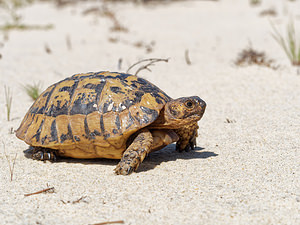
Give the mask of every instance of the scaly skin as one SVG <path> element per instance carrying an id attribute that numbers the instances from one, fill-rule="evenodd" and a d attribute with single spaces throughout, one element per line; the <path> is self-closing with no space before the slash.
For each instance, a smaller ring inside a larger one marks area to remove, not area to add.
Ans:
<path id="1" fill-rule="evenodd" d="M 31 154 L 32 159 L 36 160 L 45 161 L 52 161 L 50 162 L 56 161 L 57 157 L 57 150 L 52 149 L 48 148 L 39 147 L 35 147 L 33 150 L 32 156 Z"/>
<path id="2" fill-rule="evenodd" d="M 179 137 L 179 139 L 176 144 L 176 150 L 178 150 L 180 152 L 184 151 L 189 151 L 191 148 L 193 151 L 196 145 L 196 138 L 198 135 L 197 131 L 199 127 L 197 124 L 198 123 L 193 123 L 179 129 L 174 130 Z"/>
<path id="3" fill-rule="evenodd" d="M 134 171 L 136 171 L 140 164 L 151 150 L 151 147 L 153 142 L 153 138 L 151 132 L 147 129 L 143 129 L 136 137 L 133 141 L 132 143 L 123 154 L 123 156 L 114 171 L 118 175 L 127 175 L 133 172 Z"/>

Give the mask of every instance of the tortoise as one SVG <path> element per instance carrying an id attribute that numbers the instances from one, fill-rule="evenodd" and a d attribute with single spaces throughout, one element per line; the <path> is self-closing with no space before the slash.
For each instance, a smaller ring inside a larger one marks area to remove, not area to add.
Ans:
<path id="1" fill-rule="evenodd" d="M 76 74 L 50 86 L 39 96 L 28 111 L 16 132 L 16 136 L 30 145 L 33 150 L 31 157 L 37 160 L 47 160 L 54 161 L 58 157 L 67 157 L 87 159 L 92 158 L 102 158 L 121 159 L 115 170 L 116 174 L 128 175 L 137 169 L 148 153 L 158 150 L 176 141 L 176 149 L 179 151 L 195 149 L 198 126 L 196 122 L 201 119 L 205 110 L 206 104 L 203 100 L 196 96 L 173 99 L 160 89 L 145 79 L 128 74 L 113 72 L 92 72 L 83 74 Z"/>

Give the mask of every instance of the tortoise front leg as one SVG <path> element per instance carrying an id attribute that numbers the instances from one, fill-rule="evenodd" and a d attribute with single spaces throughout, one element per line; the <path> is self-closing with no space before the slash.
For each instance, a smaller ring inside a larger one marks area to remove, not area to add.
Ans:
<path id="1" fill-rule="evenodd" d="M 191 149 L 194 150 L 194 149 L 196 145 L 196 138 L 198 135 L 198 130 L 199 126 L 195 123 L 179 129 L 175 130 L 175 131 L 179 137 L 179 139 L 176 144 L 176 150 L 179 150 L 177 151 L 182 152 L 183 150 L 188 151 Z"/>
<path id="2" fill-rule="evenodd" d="M 131 144 L 123 154 L 123 156 L 115 169 L 115 173 L 119 175 L 127 175 L 137 170 L 137 169 L 148 153 L 150 152 L 153 141 L 153 137 L 151 133 L 148 129 L 143 129 L 135 138 Z"/>

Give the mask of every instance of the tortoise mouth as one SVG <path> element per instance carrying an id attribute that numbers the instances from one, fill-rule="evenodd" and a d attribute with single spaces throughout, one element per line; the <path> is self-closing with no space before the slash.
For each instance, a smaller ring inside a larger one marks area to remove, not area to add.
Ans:
<path id="1" fill-rule="evenodd" d="M 203 113 L 201 114 L 197 114 L 191 115 L 183 119 L 175 119 L 170 123 L 171 124 L 166 127 L 172 129 L 177 129 L 184 126 L 195 123 L 201 119 L 203 115 Z"/>
<path id="2" fill-rule="evenodd" d="M 199 121 L 202 117 L 204 113 L 204 112 L 200 114 L 198 114 L 192 115 L 188 117 L 189 122 L 187 122 L 187 123 Z"/>
<path id="3" fill-rule="evenodd" d="M 205 111 L 206 106 L 205 104 L 202 108 L 201 106 L 201 110 L 200 110 L 195 113 L 191 115 L 187 114 L 182 118 L 180 119 L 187 120 L 196 121 L 200 120 L 203 116 Z"/>

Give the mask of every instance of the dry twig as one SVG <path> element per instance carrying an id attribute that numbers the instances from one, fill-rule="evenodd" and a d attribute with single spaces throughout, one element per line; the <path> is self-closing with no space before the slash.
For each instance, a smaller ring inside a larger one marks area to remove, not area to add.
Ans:
<path id="1" fill-rule="evenodd" d="M 24 194 L 24 196 L 27 196 L 25 197 L 29 196 L 42 193 L 46 192 L 51 193 L 55 192 L 54 191 L 54 187 L 49 187 L 51 188 L 48 188 L 35 192 L 27 194 Z"/>
<path id="2" fill-rule="evenodd" d="M 150 71 L 149 66 L 151 66 L 158 62 L 164 61 L 162 62 L 168 62 L 169 59 L 165 59 L 153 58 L 149 58 L 151 59 L 147 59 L 141 60 L 137 62 L 132 65 L 127 69 L 126 73 L 130 73 L 128 72 L 135 66 L 141 63 L 149 61 L 149 63 L 146 63 L 148 64 L 142 66 L 135 72 L 135 76 L 137 76 L 137 75 L 140 71 L 145 69 L 151 72 L 151 69 Z"/>
<path id="3" fill-rule="evenodd" d="M 94 225 L 102 225 L 111 224 L 115 224 L 119 223 L 120 224 L 124 224 L 124 221 L 122 220 L 118 220 L 120 221 L 110 221 L 104 222 L 93 224 Z"/>
<path id="4" fill-rule="evenodd" d="M 70 203 L 74 204 L 82 202 L 88 203 L 89 202 L 84 199 L 88 196 L 83 196 L 78 199 L 73 201 L 67 201 L 61 200 L 62 203 L 66 204 Z"/>

